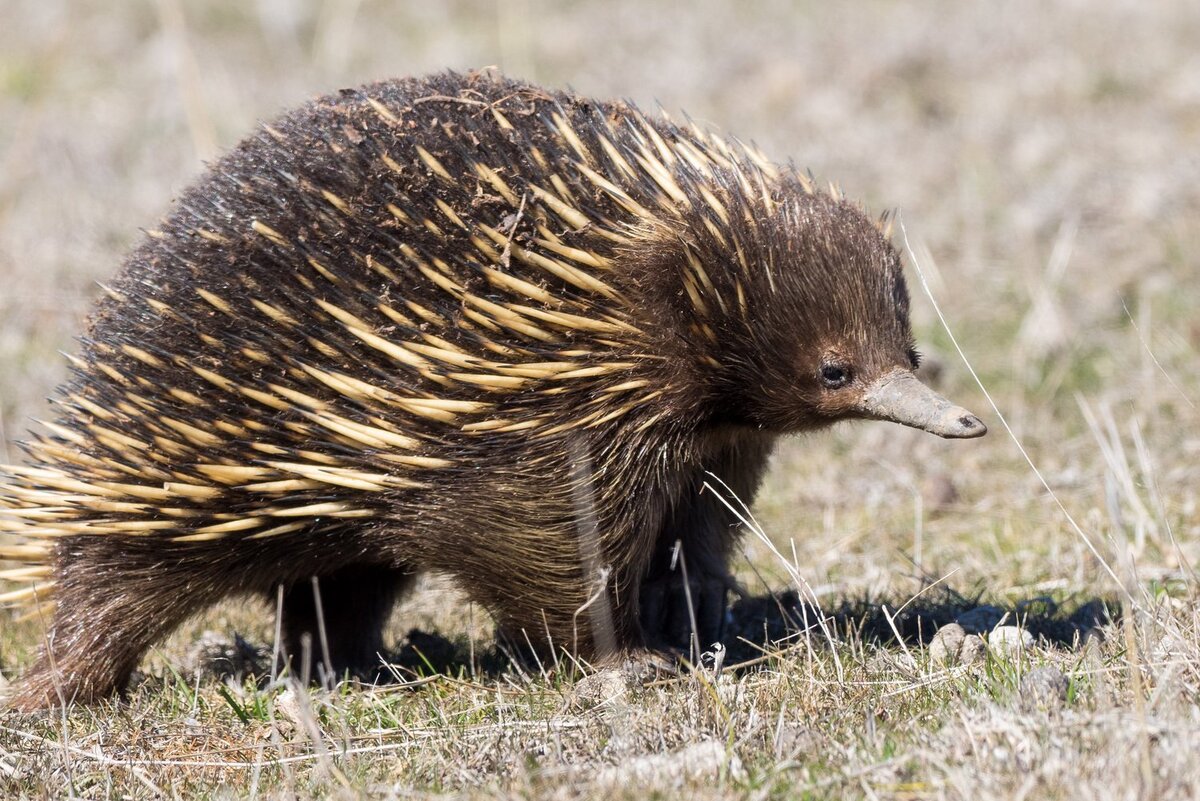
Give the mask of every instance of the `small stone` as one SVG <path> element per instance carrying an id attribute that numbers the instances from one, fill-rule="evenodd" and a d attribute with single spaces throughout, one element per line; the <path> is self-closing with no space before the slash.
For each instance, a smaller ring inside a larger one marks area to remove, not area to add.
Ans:
<path id="1" fill-rule="evenodd" d="M 999 656 L 1013 657 L 1032 647 L 1035 641 L 1033 635 L 1028 631 L 1015 626 L 998 626 L 988 635 L 987 644 L 993 653 Z"/>
<path id="2" fill-rule="evenodd" d="M 933 665 L 943 666 L 968 665 L 981 660 L 986 650 L 983 640 L 975 634 L 967 634 L 963 627 L 955 623 L 950 623 L 938 629 L 929 645 L 930 660 Z"/>
<path id="3" fill-rule="evenodd" d="M 950 623 L 939 628 L 929 644 L 930 662 L 936 665 L 952 665 L 957 663 L 963 640 L 965 639 L 966 633 L 962 626 L 955 623 Z"/>
<path id="4" fill-rule="evenodd" d="M 959 615 L 954 621 L 967 632 L 978 634 L 990 632 L 1003 620 L 1006 614 L 1005 610 L 995 606 L 987 605 L 981 605 Z"/>
<path id="5" fill-rule="evenodd" d="M 1070 683 L 1068 678 L 1055 666 L 1044 666 L 1029 671 L 1022 677 L 1019 687 L 1019 695 L 1020 703 L 1023 708 L 1032 710 L 1037 709 L 1045 710 L 1058 709 L 1064 706 L 1067 700 Z"/>
<path id="6" fill-rule="evenodd" d="M 632 671 L 624 668 L 606 668 L 586 676 L 576 683 L 568 699 L 569 708 L 577 712 L 603 708 L 619 707 L 627 702 L 631 692 L 638 683 Z"/>
<path id="7" fill-rule="evenodd" d="M 306 712 L 304 707 L 301 703 L 297 692 L 290 686 L 275 698 L 274 706 L 276 711 L 280 714 L 280 721 L 290 725 L 290 733 L 303 733 L 306 729 Z M 307 716 L 311 718 L 311 712 Z"/>
<path id="8" fill-rule="evenodd" d="M 982 638 L 975 634 L 968 634 L 964 639 L 959 654 L 959 663 L 965 665 L 983 661 L 986 656 L 987 648 L 986 644 Z"/>

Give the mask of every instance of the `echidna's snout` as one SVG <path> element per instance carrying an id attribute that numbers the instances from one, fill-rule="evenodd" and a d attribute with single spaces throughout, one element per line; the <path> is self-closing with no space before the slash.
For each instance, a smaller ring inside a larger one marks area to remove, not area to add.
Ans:
<path id="1" fill-rule="evenodd" d="M 945 438 L 975 438 L 985 434 L 988 430 L 980 419 L 965 409 L 954 404 L 925 385 L 910 372 L 893 372 L 880 377 L 865 390 L 858 410 L 866 417 L 894 422 L 927 431 Z"/>

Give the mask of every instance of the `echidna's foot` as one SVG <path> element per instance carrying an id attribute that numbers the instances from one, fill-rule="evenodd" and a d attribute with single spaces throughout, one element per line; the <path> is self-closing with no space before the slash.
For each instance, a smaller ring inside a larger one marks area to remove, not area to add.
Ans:
<path id="1" fill-rule="evenodd" d="M 115 695 L 125 687 L 133 668 L 131 663 L 119 666 L 99 655 L 87 660 L 77 660 L 68 655 L 60 654 L 57 662 L 44 655 L 8 690 L 0 703 L 4 708 L 27 713 L 45 709 L 58 708 L 78 703 L 90 704 Z"/>
<path id="2" fill-rule="evenodd" d="M 682 666 L 676 652 L 648 649 L 637 649 L 620 654 L 611 661 L 610 667 L 618 667 L 634 680 L 643 684 L 657 680 L 678 677 L 682 671 Z"/>
<path id="3" fill-rule="evenodd" d="M 57 691 L 54 682 L 50 681 L 46 671 L 39 666 L 26 673 L 18 683 L 7 688 L 3 700 L 3 708 L 22 713 L 29 713 L 58 706 L 68 701 L 61 692 Z"/>
<path id="4" fill-rule="evenodd" d="M 566 709 L 578 713 L 599 709 L 620 707 L 633 702 L 633 694 L 658 682 L 675 679 L 684 674 L 683 665 L 677 655 L 640 648 L 627 648 L 608 653 L 588 664 L 582 674 L 578 674 L 579 663 L 573 663 L 567 679 L 575 681 L 566 695 Z"/>
<path id="5" fill-rule="evenodd" d="M 704 573 L 689 576 L 685 583 L 681 571 L 672 571 L 647 580 L 641 587 L 640 620 L 645 641 L 651 648 L 668 649 L 693 657 L 722 639 L 729 611 L 728 595 L 737 589 L 736 583 L 726 574 Z"/>

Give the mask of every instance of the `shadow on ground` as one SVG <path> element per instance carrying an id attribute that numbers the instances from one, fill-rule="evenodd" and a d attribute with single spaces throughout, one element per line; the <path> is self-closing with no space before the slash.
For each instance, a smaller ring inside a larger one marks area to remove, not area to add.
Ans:
<path id="1" fill-rule="evenodd" d="M 1048 597 L 1033 597 L 1007 605 L 981 603 L 982 593 L 964 594 L 943 587 L 913 600 L 848 599 L 822 609 L 801 600 L 795 591 L 742 598 L 730 607 L 722 643 L 725 648 L 724 665 L 736 667 L 741 663 L 759 664 L 761 657 L 805 640 L 821 648 L 829 635 L 838 639 L 854 639 L 884 647 L 929 643 L 938 629 L 955 622 L 967 633 L 985 634 L 1000 626 L 1019 626 L 1043 646 L 1074 649 L 1095 629 L 1116 620 L 1117 604 L 1097 598 L 1060 602 Z M 496 676 L 512 669 L 517 662 L 536 673 L 539 667 L 499 644 L 474 651 L 463 637 L 452 639 L 438 633 L 413 628 L 395 650 L 387 654 L 388 667 L 372 678 L 380 683 L 399 682 L 436 674 L 460 676 Z M 233 640 L 209 634 L 194 647 L 185 670 L 240 681 L 247 675 L 269 676 L 271 648 L 249 643 L 238 635 Z"/>
<path id="2" fill-rule="evenodd" d="M 869 599 L 845 600 L 821 610 L 800 600 L 795 591 L 742 599 L 731 607 L 731 619 L 723 643 L 728 650 L 727 665 L 761 656 L 764 650 L 794 642 L 807 634 L 812 642 L 822 641 L 825 636 L 821 623 L 836 637 L 854 637 L 881 646 L 928 644 L 939 628 L 955 622 L 969 634 L 985 634 L 1002 625 L 1017 626 L 1029 632 L 1040 643 L 1055 647 L 1076 648 L 1092 630 L 1115 620 L 1117 605 L 1097 598 L 1061 603 L 1045 596 L 1028 598 L 1007 606 L 981 603 L 982 593 L 963 595 L 951 589 L 941 589 L 911 600 Z"/>

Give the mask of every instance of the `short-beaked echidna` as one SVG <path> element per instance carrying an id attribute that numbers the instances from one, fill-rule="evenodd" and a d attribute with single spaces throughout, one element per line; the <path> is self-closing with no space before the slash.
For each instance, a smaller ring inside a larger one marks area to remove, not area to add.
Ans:
<path id="1" fill-rule="evenodd" d="M 8 701 L 22 710 L 104 696 L 122 687 L 146 649 L 186 617 L 231 593 L 280 594 L 284 656 L 315 652 L 337 673 L 365 670 L 379 659 L 382 624 L 400 593 L 424 570 L 448 574 L 517 641 L 597 658 L 675 643 L 695 625 L 702 643 L 717 637 L 725 611 L 736 522 L 713 494 L 699 492 L 709 471 L 750 502 L 777 437 L 856 417 L 892 420 L 953 438 L 982 435 L 984 424 L 919 383 L 900 259 L 875 220 L 793 169 L 772 165 L 753 149 L 617 102 L 599 102 L 485 74 L 445 75 L 372 84 L 320 98 L 270 123 L 217 162 L 134 252 L 95 309 L 71 378 L 57 393 L 58 419 L 26 444 L 31 464 L 0 468 L 0 557 L 27 562 L 4 577 L 31 582 L 4 598 L 54 609 L 45 646 Z"/>

